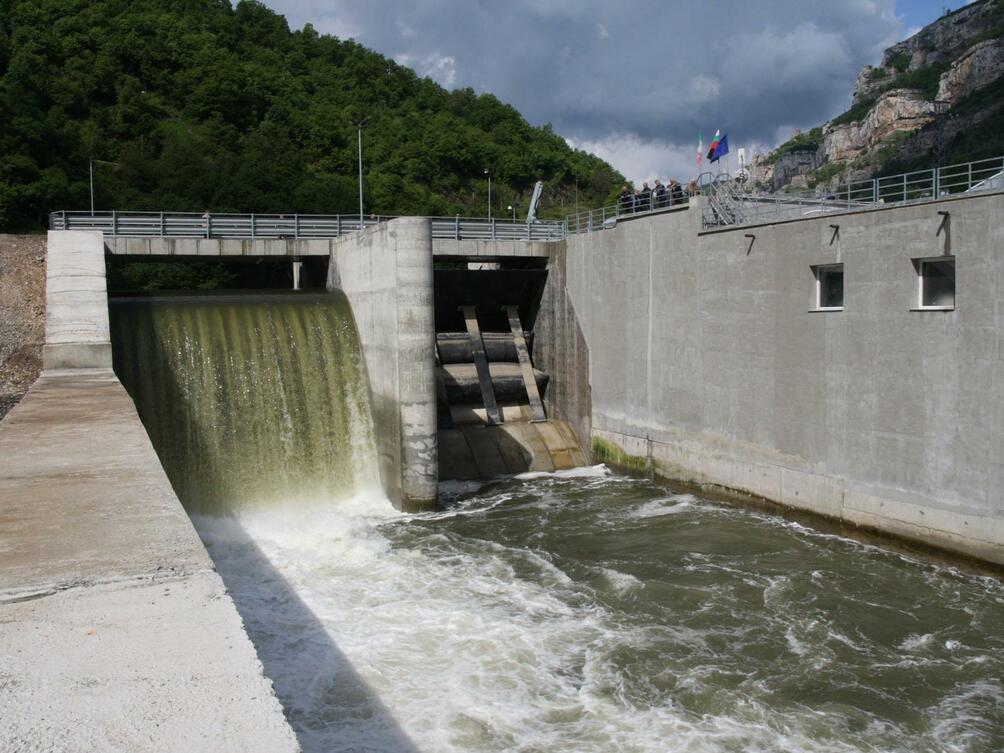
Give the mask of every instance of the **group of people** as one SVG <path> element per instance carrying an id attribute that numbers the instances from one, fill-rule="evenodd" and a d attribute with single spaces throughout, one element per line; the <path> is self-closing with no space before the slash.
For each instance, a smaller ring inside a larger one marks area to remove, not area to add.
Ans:
<path id="1" fill-rule="evenodd" d="M 696 180 L 691 180 L 685 190 L 675 178 L 671 178 L 666 186 L 658 179 L 654 180 L 654 185 L 650 188 L 648 182 L 643 182 L 641 189 L 631 188 L 627 183 L 623 186 L 618 198 L 618 210 L 622 213 L 627 213 L 645 211 L 687 203 L 690 197 L 697 195 L 700 191 Z"/>

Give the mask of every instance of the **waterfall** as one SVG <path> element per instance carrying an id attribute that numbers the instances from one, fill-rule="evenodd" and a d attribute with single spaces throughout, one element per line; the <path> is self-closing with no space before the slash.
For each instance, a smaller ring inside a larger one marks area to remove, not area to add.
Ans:
<path id="1" fill-rule="evenodd" d="M 273 504 L 336 500 L 379 489 L 379 476 L 366 370 L 350 305 L 340 292 L 322 294 L 198 296 L 114 299 L 110 307 L 115 371 L 132 397 L 177 495 L 190 513 L 220 515 Z"/>

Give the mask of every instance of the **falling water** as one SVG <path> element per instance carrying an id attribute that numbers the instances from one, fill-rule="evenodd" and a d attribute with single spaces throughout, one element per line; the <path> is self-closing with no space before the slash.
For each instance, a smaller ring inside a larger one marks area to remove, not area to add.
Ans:
<path id="1" fill-rule="evenodd" d="M 379 486 L 366 374 L 351 309 L 341 293 L 306 295 L 207 296 L 121 299 L 111 305 L 115 369 L 132 397 L 176 492 L 190 513 L 217 514 L 299 500 L 342 499 Z"/>

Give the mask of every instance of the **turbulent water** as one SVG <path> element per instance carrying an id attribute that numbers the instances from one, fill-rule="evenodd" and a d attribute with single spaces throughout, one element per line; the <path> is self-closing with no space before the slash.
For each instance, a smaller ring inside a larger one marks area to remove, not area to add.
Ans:
<path id="1" fill-rule="evenodd" d="M 307 753 L 339 751 L 583 753 L 638 752 L 1000 753 L 1004 746 L 1004 589 L 1000 582 L 818 532 L 779 518 L 701 500 L 655 483 L 611 474 L 602 467 L 451 487 L 445 512 L 416 516 L 397 514 L 379 493 L 365 374 L 351 313 L 338 296 L 167 300 L 119 303 L 113 308 L 116 366 L 247 625 L 265 668 Z"/>
<path id="2" fill-rule="evenodd" d="M 703 501 L 652 483 L 595 470 L 499 481 L 458 496 L 446 513 L 405 517 L 364 499 L 250 513 L 231 520 L 199 518 L 197 524 L 247 623 L 251 635 L 307 751 L 686 751 L 690 752 L 823 751 L 980 752 L 1004 751 L 1004 589 L 999 582 L 891 553 L 757 513 Z"/>

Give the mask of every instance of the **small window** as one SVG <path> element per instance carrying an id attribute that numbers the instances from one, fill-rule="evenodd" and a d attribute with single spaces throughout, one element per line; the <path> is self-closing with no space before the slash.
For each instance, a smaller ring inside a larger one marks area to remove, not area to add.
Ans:
<path id="1" fill-rule="evenodd" d="M 954 257 L 937 257 L 928 259 L 919 259 L 914 261 L 918 275 L 918 309 L 951 310 L 955 308 L 955 262 Z"/>
<path id="2" fill-rule="evenodd" d="M 815 279 L 815 310 L 822 311 L 838 311 L 843 309 L 844 303 L 844 264 L 833 264 L 812 267 Z"/>

